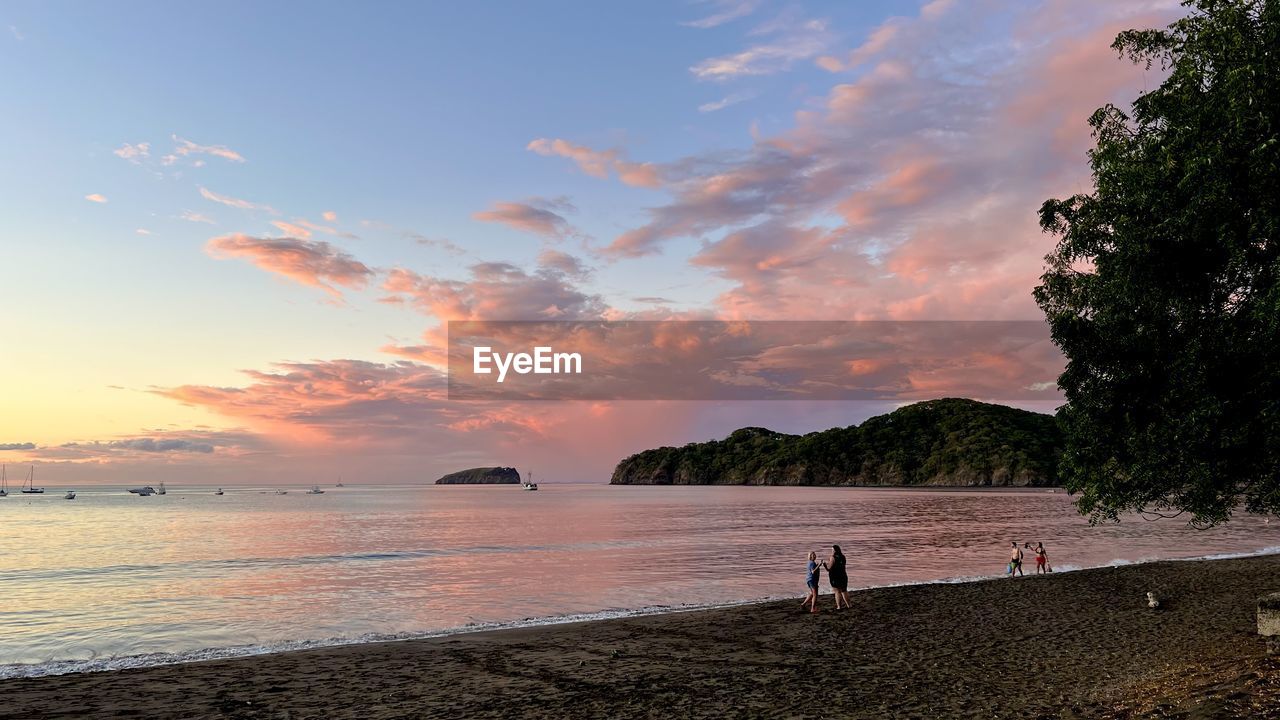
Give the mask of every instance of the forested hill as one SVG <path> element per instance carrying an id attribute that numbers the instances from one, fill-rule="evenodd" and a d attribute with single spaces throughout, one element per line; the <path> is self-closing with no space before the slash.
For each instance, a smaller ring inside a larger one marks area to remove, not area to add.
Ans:
<path id="1" fill-rule="evenodd" d="M 611 477 L 611 484 L 884 486 L 1052 486 L 1057 484 L 1057 463 L 1063 440 L 1054 416 L 993 404 L 955 398 L 920 402 L 868 420 L 859 425 L 811 433 L 799 437 L 756 427 L 741 428 L 722 440 L 646 450 L 620 461 Z"/>
<path id="2" fill-rule="evenodd" d="M 504 467 L 482 467 L 464 470 L 448 474 L 436 480 L 434 484 L 516 484 L 522 481 L 516 468 Z"/>

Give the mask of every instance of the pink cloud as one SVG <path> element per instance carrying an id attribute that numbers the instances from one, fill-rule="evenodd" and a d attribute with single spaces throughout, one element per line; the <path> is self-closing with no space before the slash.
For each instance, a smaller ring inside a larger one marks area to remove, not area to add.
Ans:
<path id="1" fill-rule="evenodd" d="M 104 196 L 97 193 L 86 195 L 84 199 L 95 203 L 104 204 L 108 202 L 108 199 Z"/>
<path id="2" fill-rule="evenodd" d="M 785 14 L 780 18 L 753 31 L 754 36 L 771 35 L 770 39 L 737 52 L 704 60 L 688 68 L 695 78 L 720 82 L 748 76 L 771 75 L 788 70 L 797 62 L 818 56 L 829 46 L 832 36 L 825 21 L 796 19 Z"/>
<path id="3" fill-rule="evenodd" d="M 188 210 L 184 210 L 179 217 L 181 219 L 189 222 L 211 224 L 217 224 L 214 220 L 203 214 Z"/>
<path id="4" fill-rule="evenodd" d="M 407 304 L 440 321 L 480 319 L 492 320 L 547 319 L 547 308 L 555 308 L 555 315 L 561 319 L 597 319 L 603 316 L 606 306 L 600 298 L 583 292 L 570 283 L 561 269 L 566 261 L 559 255 L 546 257 L 552 264 L 530 273 L 507 263 L 479 263 L 471 267 L 471 278 L 465 281 L 453 280 L 423 275 L 400 268 L 391 270 L 382 286 L 389 300 Z"/>
<path id="5" fill-rule="evenodd" d="M 289 236 L 302 239 L 306 239 L 310 238 L 312 234 L 310 230 L 300 225 L 283 221 L 272 221 L 271 224 L 282 232 Z"/>
<path id="6" fill-rule="evenodd" d="M 268 445 L 261 437 L 244 431 L 191 429 L 181 430 L 151 431 L 145 434 L 119 436 L 111 439 L 79 440 L 38 447 L 31 443 L 20 449 L 25 450 L 20 462 L 51 463 L 70 465 L 117 465 L 135 463 L 183 464 L 193 462 L 209 462 L 215 455 L 222 462 L 266 449 Z"/>
<path id="7" fill-rule="evenodd" d="M 387 463 L 394 465 L 405 479 L 427 481 L 446 472 L 478 465 L 535 463 L 544 479 L 585 480 L 606 477 L 617 460 L 651 442 L 676 442 L 686 435 L 694 414 L 660 403 L 502 403 L 449 401 L 444 376 L 438 369 L 406 361 L 386 364 L 352 360 L 279 364 L 269 372 L 248 371 L 248 384 L 232 387 L 192 385 L 156 390 L 159 395 L 244 423 L 263 441 L 283 449 L 296 448 L 307 453 L 343 453 L 349 463 L 371 453 L 382 458 L 361 477 L 385 477 Z"/>
<path id="8" fill-rule="evenodd" d="M 539 267 L 545 271 L 556 272 L 573 278 L 582 279 L 590 274 L 590 269 L 578 258 L 568 253 L 548 248 L 540 253 L 537 260 Z"/>
<path id="9" fill-rule="evenodd" d="M 636 163 L 629 161 L 619 150 L 597 150 L 561 139 L 538 138 L 530 142 L 526 149 L 544 156 L 561 156 L 573 160 L 583 172 L 594 177 L 607 178 L 610 169 L 614 170 L 622 182 L 629 185 L 641 187 L 659 187 L 663 182 L 657 165 L 650 163 Z"/>
<path id="10" fill-rule="evenodd" d="M 142 160 L 149 156 L 150 143 L 145 142 L 134 144 L 125 143 L 119 148 L 113 151 L 113 154 L 134 164 L 140 164 Z"/>
<path id="11" fill-rule="evenodd" d="M 472 216 L 475 220 L 502 224 L 520 231 L 539 235 L 554 240 L 561 240 L 579 233 L 560 212 L 574 210 L 573 206 L 564 198 L 552 199 L 534 198 L 527 202 L 510 202 L 502 201 L 494 202 L 488 210 L 476 212 Z"/>
<path id="12" fill-rule="evenodd" d="M 206 245 L 207 253 L 216 258 L 243 258 L 262 269 L 282 276 L 304 285 L 320 288 L 339 299 L 342 294 L 335 286 L 353 289 L 363 289 L 374 274 L 373 270 L 344 252 L 325 242 L 294 238 L 260 238 L 239 234 L 212 238 Z"/>
<path id="13" fill-rule="evenodd" d="M 252 210 L 263 210 L 273 214 L 279 214 L 275 210 L 268 205 L 261 204 L 216 193 L 200 186 L 199 191 L 201 196 L 208 200 L 231 207 L 239 209 Z"/>
<path id="14" fill-rule="evenodd" d="M 242 164 L 246 160 L 237 152 L 225 146 L 219 145 L 202 145 L 173 135 L 172 138 L 176 145 L 171 155 L 166 156 L 166 164 L 170 164 L 178 158 L 193 155 L 207 155 Z"/>
<path id="15" fill-rule="evenodd" d="M 683 22 L 682 25 L 702 29 L 714 28 L 724 24 L 751 15 L 759 6 L 762 0 L 715 0 L 717 11 L 712 14 L 694 21 Z"/>

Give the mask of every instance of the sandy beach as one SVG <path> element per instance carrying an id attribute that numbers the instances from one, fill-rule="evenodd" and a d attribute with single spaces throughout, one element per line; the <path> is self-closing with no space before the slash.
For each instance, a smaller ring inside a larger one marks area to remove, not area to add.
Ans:
<path id="1" fill-rule="evenodd" d="M 1238 559 L 1152 563 L 1007 580 L 872 589 L 853 593 L 853 609 L 833 613 L 830 595 L 818 616 L 800 611 L 799 600 L 663 615 L 458 635 L 434 639 L 341 647 L 122 671 L 0 681 L 0 718 L 16 720 L 74 717 L 210 718 L 625 717 L 645 718 L 760 717 L 946 717 L 999 718 L 1104 717 L 1280 717 L 1280 663 L 1269 659 L 1255 629 L 1255 599 L 1280 587 L 1280 555 Z M 1153 612 L 1144 603 L 1146 591 L 1158 592 L 1164 607 Z"/>

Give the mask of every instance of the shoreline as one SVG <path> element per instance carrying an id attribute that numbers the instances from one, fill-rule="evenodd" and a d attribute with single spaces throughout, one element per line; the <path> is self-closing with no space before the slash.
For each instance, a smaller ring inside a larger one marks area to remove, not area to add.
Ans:
<path id="1" fill-rule="evenodd" d="M 407 716 L 552 717 L 611 714 L 624 717 L 685 716 L 992 716 L 1124 717 L 1107 713 L 1157 697 L 1163 682 L 1181 693 L 1196 689 L 1192 679 L 1214 675 L 1210 696 L 1234 668 L 1247 668 L 1255 680 L 1275 670 L 1253 628 L 1256 597 L 1280 588 L 1280 556 L 1273 553 L 1232 559 L 1182 559 L 1095 568 L 995 582 L 983 580 L 891 586 L 854 591 L 852 611 L 831 612 L 831 597 L 824 594 L 818 616 L 798 611 L 798 598 L 607 619 L 476 630 L 427 638 L 339 645 L 137 668 L 0 680 L 0 719 L 140 715 L 151 717 L 403 717 Z M 822 682 L 837 683 L 842 691 L 817 703 L 812 696 Z M 1157 591 L 1165 604 L 1158 612 L 1144 607 L 1147 590 Z"/>
<path id="2" fill-rule="evenodd" d="M 209 647 L 186 651 L 161 651 L 101 658 L 60 660 L 0 665 L 0 681 L 76 674 L 103 673 L 206 662 L 319 650 L 328 648 L 422 641 L 431 639 L 461 637 L 466 635 L 541 628 L 584 623 L 605 623 L 609 621 L 767 605 L 791 600 L 791 596 L 772 596 L 713 603 L 694 603 L 610 609 L 470 624 L 407 633 L 379 633 L 323 638 L 293 639 L 267 644 L 239 644 L 235 646 Z M 1280 555 L 1280 545 L 1259 550 L 1148 560 L 1113 560 L 1104 564 L 1077 568 L 1068 564 L 1050 574 L 1059 575 L 1111 568 L 1129 568 L 1161 562 L 1208 562 Z M 992 582 L 1007 578 L 1000 573 L 979 577 L 962 575 L 958 577 L 869 585 L 852 589 L 850 596 L 881 589 Z"/>
<path id="3" fill-rule="evenodd" d="M 355 646 L 366 646 L 460 637 L 486 633 L 543 628 L 758 606 L 791 601 L 791 596 L 772 596 L 728 601 L 723 603 L 650 606 L 635 608 L 612 609 L 469 624 L 460 626 L 412 632 L 284 640 L 264 645 L 250 644 L 203 648 L 185 651 L 166 651 L 102 658 L 55 660 L 37 663 L 0 664 L 0 681 L 63 676 L 73 674 L 106 673 L 256 657 Z M 1280 546 L 1269 546 L 1258 550 L 1190 557 L 1129 560 L 1117 559 L 1101 565 L 1083 567 L 1065 566 L 1048 575 L 1055 576 L 1113 568 L 1136 567 L 1159 563 L 1208 562 L 1280 556 Z M 863 586 L 850 590 L 851 598 L 866 592 L 895 588 L 930 586 L 951 586 L 1007 580 L 1001 573 L 987 576 L 964 576 Z M 1034 569 L 1026 577 L 1034 576 Z"/>

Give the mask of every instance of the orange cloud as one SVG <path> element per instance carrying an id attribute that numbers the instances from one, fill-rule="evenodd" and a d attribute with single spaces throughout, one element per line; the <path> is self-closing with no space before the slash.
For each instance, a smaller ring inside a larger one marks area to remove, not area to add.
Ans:
<path id="1" fill-rule="evenodd" d="M 306 239 L 310 238 L 312 234 L 310 230 L 300 225 L 283 221 L 272 221 L 271 224 L 282 232 L 289 236 L 302 239 Z"/>
<path id="2" fill-rule="evenodd" d="M 374 275 L 374 270 L 326 242 L 294 238 L 258 238 L 240 234 L 212 238 L 206 245 L 206 251 L 215 258 L 242 258 L 263 269 L 290 279 L 304 285 L 321 288 L 335 297 L 341 298 L 341 293 L 334 285 L 351 289 L 362 289 Z"/>

